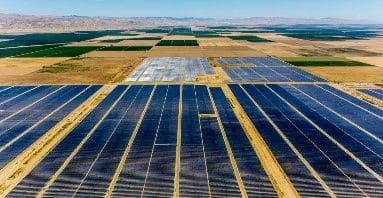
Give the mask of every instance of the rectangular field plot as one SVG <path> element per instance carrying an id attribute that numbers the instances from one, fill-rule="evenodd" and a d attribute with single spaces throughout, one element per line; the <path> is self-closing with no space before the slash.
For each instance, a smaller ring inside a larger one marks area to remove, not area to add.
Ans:
<path id="1" fill-rule="evenodd" d="M 171 32 L 170 31 L 169 35 L 193 35 L 192 29 L 189 27 L 175 27 L 177 28 L 173 28 Z"/>
<path id="2" fill-rule="evenodd" d="M 230 87 L 270 148 L 300 194 L 305 197 L 323 196 L 327 193 L 336 196 L 359 197 L 379 197 L 383 195 L 382 170 L 382 141 L 381 137 L 382 121 L 382 110 L 355 98 L 327 85 L 238 85 L 232 84 Z"/>
<path id="3" fill-rule="evenodd" d="M 98 90 L 102 86 L 93 86 L 80 85 L 76 86 L 36 86 L 12 87 L 1 90 L 0 95 L 0 168 L 2 168 L 42 136 L 66 116 Z"/>
<path id="4" fill-rule="evenodd" d="M 16 56 L 26 54 L 24 55 L 35 52 L 42 50 L 45 50 L 51 48 L 57 47 L 61 45 L 44 45 L 42 46 L 32 46 L 24 47 L 6 48 L 0 49 L 0 58 Z"/>
<path id="5" fill-rule="evenodd" d="M 99 49 L 98 51 L 146 51 L 151 49 L 153 47 L 149 46 L 109 46 L 111 47 L 107 47 Z"/>
<path id="6" fill-rule="evenodd" d="M 6 197 L 139 197 L 173 197 L 175 192 L 181 197 L 241 197 L 242 194 L 229 155 L 232 152 L 239 168 L 240 174 L 245 183 L 245 193 L 252 196 L 276 197 L 276 194 L 258 159 L 242 129 L 220 91 L 216 89 L 209 89 L 203 85 L 119 85 L 65 137 Z M 223 134 L 230 140 L 226 144 Z M 214 111 L 216 106 L 219 110 L 219 114 Z M 222 119 L 222 124 L 218 118 L 218 114 Z M 216 103 L 211 99 L 213 94 Z M 207 118 L 201 115 L 212 115 Z M 29 87 L 19 92 L 33 88 Z M 232 150 L 227 145 L 231 145 Z"/>
<path id="7" fill-rule="evenodd" d="M 383 101 L 383 89 L 379 89 L 376 88 L 372 89 L 358 89 L 358 91 L 359 91 L 370 96 Z"/>
<path id="8" fill-rule="evenodd" d="M 162 40 L 155 46 L 199 46 L 198 42 L 196 41 L 198 40 Z"/>
<path id="9" fill-rule="evenodd" d="M 368 64 L 357 61 L 350 60 L 350 59 L 335 57 L 292 57 L 290 58 L 283 58 L 285 61 L 291 64 L 302 67 L 307 66 L 316 67 L 337 66 L 344 66 L 348 67 L 353 66 L 373 66 Z"/>
<path id="10" fill-rule="evenodd" d="M 266 39 L 253 35 L 240 35 L 236 36 L 226 36 L 229 38 L 233 40 L 242 40 L 250 42 L 273 42 L 273 41 Z"/>
<path id="11" fill-rule="evenodd" d="M 195 81 L 198 75 L 203 75 L 214 74 L 214 70 L 206 58 L 185 58 L 177 57 L 173 58 L 167 57 L 162 57 L 160 58 L 148 58 L 131 73 L 126 80 L 126 82 L 184 82 L 191 82 Z"/>
<path id="12" fill-rule="evenodd" d="M 230 82 L 324 82 L 324 80 L 320 78 L 299 69 L 283 62 L 277 59 L 270 57 L 249 57 L 245 58 L 219 58 L 218 61 L 223 67 L 224 70 L 230 78 Z"/>
<path id="13" fill-rule="evenodd" d="M 62 47 L 58 47 L 46 49 L 18 56 L 19 57 L 75 57 L 101 48 L 102 47 L 92 46 L 87 46 L 81 47 L 83 46 L 70 47 L 64 46 Z"/>

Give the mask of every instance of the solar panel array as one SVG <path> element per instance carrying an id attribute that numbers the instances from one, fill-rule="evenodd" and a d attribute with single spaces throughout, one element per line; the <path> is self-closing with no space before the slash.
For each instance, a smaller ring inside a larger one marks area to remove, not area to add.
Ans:
<path id="1" fill-rule="evenodd" d="M 228 85 L 235 98 L 228 99 L 227 89 L 194 84 L 159 84 L 143 85 L 138 83 L 117 86 L 61 141 L 33 169 L 6 197 L 174 197 L 178 192 L 181 197 L 278 197 L 274 183 L 270 180 L 251 142 L 234 111 L 232 100 L 237 99 L 258 131 L 248 131 L 260 135 L 301 197 L 383 197 L 383 110 L 333 87 L 326 83 L 312 83 L 324 81 L 272 57 L 218 58 L 233 82 L 247 82 L 243 84 L 233 83 Z M 61 86 L 0 86 L 0 168 L 4 167 L 99 89 L 100 85 L 81 85 Z M 215 73 L 206 58 L 168 58 L 148 58 L 136 69 L 128 79 L 135 82 L 175 82 L 194 81 L 197 75 Z M 359 90 L 370 95 L 382 93 L 377 89 Z M 265 82 L 304 82 L 300 83 L 269 83 Z"/>
<path id="2" fill-rule="evenodd" d="M 359 89 L 357 90 L 363 93 L 378 99 L 383 101 L 383 89 L 373 88 L 375 89 Z"/>
<path id="3" fill-rule="evenodd" d="M 8 87 L 3 87 L 0 91 L 0 169 L 6 165 L 32 144 L 82 103 L 98 90 L 101 86 L 96 85 L 94 86 L 79 85 L 77 86 L 30 86 Z"/>
<path id="4" fill-rule="evenodd" d="M 243 58 L 218 58 L 218 63 L 222 65 L 224 70 L 230 78 L 230 82 L 240 83 L 241 82 L 324 82 L 324 80 L 279 60 L 271 57 L 245 57 Z"/>
<path id="5" fill-rule="evenodd" d="M 178 130 L 180 130 L 181 144 L 179 182 L 180 197 L 199 197 L 203 196 L 222 197 L 240 197 L 241 194 L 232 164 L 229 158 L 229 152 L 223 137 L 227 137 L 247 191 L 248 195 L 267 196 L 277 196 L 246 136 L 219 88 L 213 88 L 209 90 L 205 85 L 122 85 L 117 87 L 66 137 L 14 188 L 7 197 L 34 197 L 38 195 L 46 197 L 96 197 L 103 196 L 110 191 L 111 197 L 124 197 L 151 196 L 172 197 L 174 190 L 174 183 Z M 215 104 L 222 121 L 220 123 L 214 108 Z M 178 118 L 182 124 L 180 129 L 177 122 Z M 213 103 L 210 94 L 214 97 L 216 103 Z M 211 115 L 206 117 L 200 115 Z M 222 130 L 220 124 L 224 125 Z"/>
<path id="6" fill-rule="evenodd" d="M 337 196 L 354 197 L 381 197 L 383 193 L 382 172 L 383 168 L 382 145 L 383 112 L 382 110 L 327 85 L 244 85 L 232 84 L 231 88 L 264 139 L 291 180 L 301 196 L 310 197 L 323 196 L 327 193 L 332 193 Z"/>
<path id="7" fill-rule="evenodd" d="M 214 71 L 207 58 L 195 58 L 173 57 L 157 57 L 153 58 L 146 58 L 141 65 L 140 65 L 130 74 L 126 80 L 126 82 L 185 82 L 195 82 L 197 75 L 205 75 L 214 74 Z"/>

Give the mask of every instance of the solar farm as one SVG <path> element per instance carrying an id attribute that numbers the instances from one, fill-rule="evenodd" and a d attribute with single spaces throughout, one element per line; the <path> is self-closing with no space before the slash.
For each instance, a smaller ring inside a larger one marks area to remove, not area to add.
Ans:
<path id="1" fill-rule="evenodd" d="M 383 90 L 379 84 L 371 86 L 352 85 L 346 86 L 292 64 L 286 59 L 271 55 L 257 56 L 188 56 L 187 50 L 188 46 L 204 48 L 200 44 L 217 41 L 209 37 L 198 40 L 193 34 L 219 34 L 218 29 L 193 31 L 190 27 L 139 29 L 124 34 L 120 32 L 104 32 L 78 40 L 69 45 L 62 45 L 14 55 L 18 58 L 69 58 L 61 61 L 77 69 L 77 73 L 89 72 L 91 66 L 79 69 L 82 60 L 126 62 L 122 57 L 136 58 L 136 64 L 117 72 L 119 76 L 107 77 L 119 80 L 102 83 L 50 83 L 4 84 L 0 86 L 0 197 L 227 197 L 383 197 Z M 177 50 L 185 56 L 150 56 L 151 50 L 158 50 L 165 45 L 167 50 Z M 249 41 L 234 37 L 231 42 L 247 42 L 251 45 L 274 45 L 267 37 Z M 176 40 L 140 40 L 140 34 L 156 37 L 160 34 Z M 49 74 L 54 78 L 63 73 L 62 69 Z M 110 74 L 106 66 L 98 72 Z M 60 62 L 53 65 L 57 68 L 65 64 Z M 104 45 L 115 39 L 114 45 Z M 41 75 L 42 71 L 38 70 L 34 75 Z M 72 71 L 68 75 L 79 75 Z M 44 65 L 45 70 L 53 68 Z"/>

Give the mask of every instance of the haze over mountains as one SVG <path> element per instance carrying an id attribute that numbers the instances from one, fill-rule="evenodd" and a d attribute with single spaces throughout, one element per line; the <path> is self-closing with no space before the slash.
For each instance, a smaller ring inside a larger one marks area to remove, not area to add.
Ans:
<path id="1" fill-rule="evenodd" d="M 352 20 L 333 18 L 322 18 L 318 19 L 298 18 L 270 17 L 255 17 L 249 18 L 227 19 L 201 18 L 184 18 L 162 17 L 96 17 L 78 16 L 74 15 L 70 16 L 41 16 L 33 15 L 11 14 L 0 14 L 0 32 L 6 33 L 29 32 L 41 31 L 52 32 L 84 30 L 118 29 L 122 29 L 152 26 L 164 26 L 169 25 L 173 26 L 178 25 L 196 26 L 201 25 L 201 26 L 228 25 L 268 25 L 283 24 L 287 25 L 300 24 L 372 24 L 375 22 L 360 20 Z"/>

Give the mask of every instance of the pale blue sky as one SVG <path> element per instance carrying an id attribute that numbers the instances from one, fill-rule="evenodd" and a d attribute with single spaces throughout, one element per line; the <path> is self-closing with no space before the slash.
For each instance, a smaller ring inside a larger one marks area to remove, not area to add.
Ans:
<path id="1" fill-rule="evenodd" d="M 331 17 L 351 19 L 365 19 L 383 22 L 383 0 L 0 0 L 0 13 L 16 13 L 46 15 L 73 15 L 96 16 L 122 16 L 127 17 L 134 16 L 143 17 L 141 16 L 156 17 L 162 16 L 181 17 L 237 18 L 252 17 L 287 17 L 316 18 Z"/>

